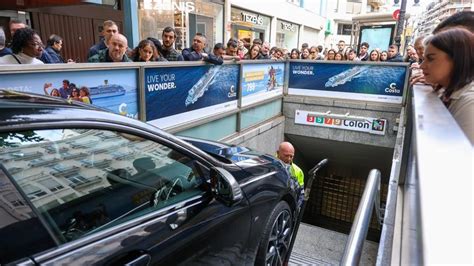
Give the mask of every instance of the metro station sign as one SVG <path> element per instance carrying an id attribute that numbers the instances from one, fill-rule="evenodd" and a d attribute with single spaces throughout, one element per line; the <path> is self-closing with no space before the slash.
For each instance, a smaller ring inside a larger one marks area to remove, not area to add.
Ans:
<path id="1" fill-rule="evenodd" d="M 385 130 L 387 126 L 387 120 L 385 119 L 365 117 L 355 117 L 339 115 L 329 115 L 325 113 L 321 113 L 305 111 L 301 110 L 295 110 L 295 124 L 299 124 L 322 127 L 339 129 L 363 132 L 371 134 L 381 135 L 385 135 Z"/>

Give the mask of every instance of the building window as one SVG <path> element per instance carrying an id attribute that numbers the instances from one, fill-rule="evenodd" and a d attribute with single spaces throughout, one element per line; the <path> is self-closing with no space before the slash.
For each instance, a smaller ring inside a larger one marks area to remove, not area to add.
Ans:
<path id="1" fill-rule="evenodd" d="M 346 6 L 346 13 L 349 14 L 359 14 L 361 13 L 362 5 L 361 0 L 348 0 Z"/>
<path id="2" fill-rule="evenodd" d="M 59 190 L 65 187 L 63 187 L 63 186 L 56 181 L 52 179 L 49 178 L 44 180 L 38 181 L 38 183 L 47 188 L 52 192 L 58 191 Z"/>
<path id="3" fill-rule="evenodd" d="M 277 20 L 277 27 L 276 46 L 278 47 L 290 49 L 298 47 L 299 25 L 293 23 L 280 20 Z"/>
<path id="4" fill-rule="evenodd" d="M 350 24 L 338 24 L 338 28 L 337 33 L 339 35 L 351 35 L 352 27 L 352 25 Z"/>
<path id="5" fill-rule="evenodd" d="M 47 193 L 36 186 L 25 184 L 27 185 L 23 185 L 22 188 L 24 192 L 28 197 L 29 199 L 33 199 L 47 195 Z"/>
<path id="6" fill-rule="evenodd" d="M 139 31 L 141 40 L 150 37 L 161 39 L 163 29 L 168 26 L 174 27 L 176 31 L 175 49 L 181 50 L 191 45 L 193 37 L 197 33 L 201 33 L 207 36 L 207 45 L 211 50 L 215 43 L 223 41 L 224 24 L 223 19 L 224 15 L 223 10 L 223 4 L 217 4 L 210 0 L 180 1 L 171 1 L 139 0 L 138 5 Z"/>

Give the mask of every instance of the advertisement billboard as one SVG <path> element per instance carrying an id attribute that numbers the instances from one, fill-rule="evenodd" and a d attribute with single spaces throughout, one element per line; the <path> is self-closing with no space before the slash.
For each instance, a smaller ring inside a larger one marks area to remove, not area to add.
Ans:
<path id="1" fill-rule="evenodd" d="M 28 73 L 8 74 L 0 74 L 0 89 L 16 90 L 17 91 L 51 95 L 55 96 L 60 92 L 58 97 L 67 98 L 74 100 L 86 102 L 78 98 L 69 97 L 74 89 L 80 90 L 82 87 L 86 87 L 90 93 L 90 103 L 97 106 L 107 109 L 115 113 L 138 119 L 138 92 L 137 88 L 138 74 L 138 69 L 120 69 L 116 70 L 92 70 L 57 72 Z"/>
<path id="2" fill-rule="evenodd" d="M 145 68 L 145 86 L 146 120 L 152 124 L 164 128 L 185 123 L 201 118 L 223 112 L 233 110 L 237 108 L 237 91 L 239 79 L 239 65 L 204 65 L 200 66 L 180 67 L 152 68 Z"/>
<path id="3" fill-rule="evenodd" d="M 318 113 L 300 110 L 295 110 L 295 124 L 300 124 L 314 126 L 347 130 L 356 131 L 379 135 L 385 135 L 385 131 L 387 126 L 387 119 L 364 117 L 357 117 L 357 119 L 349 117 L 331 117 L 323 113 Z"/>
<path id="4" fill-rule="evenodd" d="M 290 62 L 288 94 L 295 95 L 313 96 L 346 99 L 372 101 L 394 103 L 402 103 L 407 73 L 407 66 L 403 65 L 378 64 L 346 63 L 324 63 Z"/>
<path id="5" fill-rule="evenodd" d="M 284 74 L 285 64 L 283 63 L 271 63 L 267 64 L 242 64 L 242 81 L 241 85 L 242 89 L 242 106 L 246 106 L 278 95 L 282 95 L 283 91 Z"/>

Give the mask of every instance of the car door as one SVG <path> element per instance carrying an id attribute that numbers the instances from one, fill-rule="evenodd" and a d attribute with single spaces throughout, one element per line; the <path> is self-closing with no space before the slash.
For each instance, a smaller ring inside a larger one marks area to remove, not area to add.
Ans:
<path id="1" fill-rule="evenodd" d="M 211 192 L 208 181 L 211 164 L 169 141 L 149 137 L 137 129 L 129 132 L 101 129 L 65 129 L 27 130 L 10 134 L 2 143 L 11 142 L 0 155 L 5 168 L 10 174 L 12 181 L 24 195 L 27 202 L 55 242 L 55 247 L 36 254 L 26 254 L 39 264 L 60 264 L 75 265 L 132 263 L 136 265 L 157 264 L 240 264 L 248 257 L 245 251 L 250 225 L 250 216 L 246 200 L 235 206 L 229 207 L 215 200 Z"/>

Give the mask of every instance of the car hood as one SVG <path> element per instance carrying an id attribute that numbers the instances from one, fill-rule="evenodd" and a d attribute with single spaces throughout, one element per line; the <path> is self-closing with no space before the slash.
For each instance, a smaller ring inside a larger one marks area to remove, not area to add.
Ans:
<path id="1" fill-rule="evenodd" d="M 264 165 L 275 164 L 279 167 L 282 166 L 282 162 L 272 156 L 261 153 L 250 149 L 246 147 L 225 144 L 225 143 L 199 139 L 186 137 L 179 137 L 183 140 L 193 145 L 207 153 L 211 155 L 215 158 L 223 162 L 230 164 L 234 164 L 238 166 L 243 169 L 254 167 L 260 165 Z"/>

